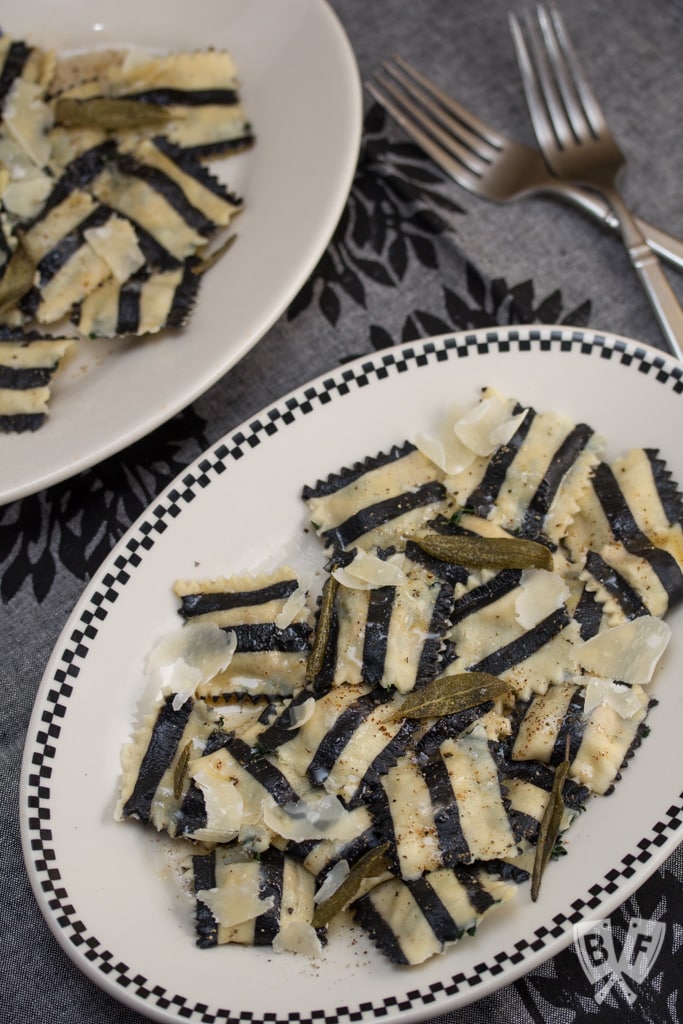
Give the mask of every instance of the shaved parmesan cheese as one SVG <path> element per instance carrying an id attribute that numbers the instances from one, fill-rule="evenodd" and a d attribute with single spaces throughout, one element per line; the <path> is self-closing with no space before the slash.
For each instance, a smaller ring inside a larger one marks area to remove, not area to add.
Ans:
<path id="1" fill-rule="evenodd" d="M 463 471 L 469 467 L 476 457 L 475 452 L 460 440 L 454 429 L 455 425 L 461 418 L 463 414 L 461 407 L 453 406 L 446 415 L 444 425 L 437 437 L 422 434 L 418 434 L 415 439 L 415 445 L 421 452 L 447 474 L 453 475 Z"/>
<path id="2" fill-rule="evenodd" d="M 220 926 L 227 928 L 252 920 L 273 908 L 275 901 L 273 895 L 262 898 L 253 884 L 251 865 L 230 865 L 225 869 L 230 883 L 217 888 L 196 892 L 197 899 L 206 904 Z"/>
<path id="3" fill-rule="evenodd" d="M 487 456 L 493 453 L 497 447 L 510 440 L 526 416 L 527 409 L 514 416 L 510 414 L 515 403 L 496 394 L 489 394 L 457 421 L 454 427 L 455 436 L 465 445 L 478 455 Z"/>
<path id="4" fill-rule="evenodd" d="M 569 595 L 569 589 L 561 576 L 557 573 L 541 569 L 533 569 L 523 571 L 520 581 L 519 591 L 515 600 L 515 614 L 518 622 L 526 629 L 532 629 L 545 618 L 564 604 Z"/>
<path id="5" fill-rule="evenodd" d="M 343 859 L 336 863 L 326 876 L 324 882 L 317 891 L 314 898 L 316 904 L 323 902 L 334 894 L 350 873 L 350 868 L 347 860 Z"/>
<path id="6" fill-rule="evenodd" d="M 341 584 L 352 589 L 365 590 L 383 586 L 395 586 L 405 581 L 406 577 L 399 563 L 402 559 L 402 555 L 386 560 L 359 550 L 349 565 L 335 569 L 332 574 L 337 580 Z"/>
<path id="7" fill-rule="evenodd" d="M 117 281 L 123 283 L 144 264 L 145 258 L 139 246 L 136 233 L 130 221 L 118 216 L 112 216 L 104 225 L 84 230 L 84 237 L 96 254 L 107 263 Z"/>
<path id="8" fill-rule="evenodd" d="M 156 678 L 163 690 L 177 694 L 174 700 L 174 709 L 178 710 L 184 700 L 193 694 L 197 687 L 228 667 L 237 645 L 237 639 L 234 631 L 226 631 L 211 623 L 191 623 L 166 636 L 159 641 L 149 656 L 147 669 L 152 678 Z"/>
<path id="9" fill-rule="evenodd" d="M 194 838 L 202 841 L 213 842 L 230 842 L 238 836 L 244 813 L 244 801 L 233 776 L 220 772 L 220 759 L 217 766 L 213 760 L 212 755 L 198 760 L 190 773 L 194 781 L 203 793 L 207 822 L 205 827 L 195 831 Z"/>
<path id="10" fill-rule="evenodd" d="M 310 697 L 301 704 L 291 706 L 289 715 L 291 723 L 289 729 L 297 729 L 309 721 L 316 709 L 316 701 L 314 697 Z"/>
<path id="11" fill-rule="evenodd" d="M 474 460 L 476 456 L 474 452 L 468 448 L 454 435 L 446 440 L 418 433 L 415 438 L 415 445 L 421 452 L 447 474 L 453 475 L 467 469 Z"/>
<path id="12" fill-rule="evenodd" d="M 0 193 L 2 197 L 2 203 L 8 212 L 24 220 L 30 220 L 37 216 L 54 185 L 53 178 L 34 165 L 25 152 L 12 138 L 0 136 L 0 164 L 2 168 L 2 175 L 0 179 Z"/>
<path id="13" fill-rule="evenodd" d="M 326 795 L 317 800 L 302 801 L 281 806 L 264 804 L 263 819 L 268 828 L 285 839 L 296 841 L 324 839 L 350 840 L 356 836 L 358 829 L 357 817 L 349 812 L 335 796 Z"/>
<path id="14" fill-rule="evenodd" d="M 47 132 L 52 127 L 53 119 L 50 107 L 42 101 L 43 91 L 41 86 L 19 77 L 14 82 L 6 98 L 3 113 L 3 118 L 7 130 L 24 151 L 35 166 L 41 168 L 46 166 L 50 158 L 51 146 Z"/>
<path id="15" fill-rule="evenodd" d="M 280 613 L 274 619 L 274 624 L 280 629 L 286 629 L 296 618 L 299 612 L 305 607 L 307 596 L 307 589 L 302 586 L 298 586 L 288 597 Z"/>
<path id="16" fill-rule="evenodd" d="M 642 690 L 638 687 L 633 688 L 624 684 L 617 683 L 612 680 L 591 677 L 586 684 L 584 702 L 584 709 L 587 715 L 601 704 L 606 704 L 613 708 L 621 717 L 627 719 L 632 717 L 642 710 Z"/>
<path id="17" fill-rule="evenodd" d="M 314 927 L 302 921 L 291 921 L 281 927 L 272 944 L 273 951 L 277 953 L 288 952 L 297 953 L 313 957 L 321 955 L 322 951 L 322 946 Z"/>
<path id="18" fill-rule="evenodd" d="M 577 654 L 579 664 L 585 669 L 604 678 L 621 681 L 626 683 L 644 685 L 650 682 L 656 666 L 670 639 L 671 629 L 664 621 L 652 616 L 642 616 L 599 633 L 581 645 Z"/>

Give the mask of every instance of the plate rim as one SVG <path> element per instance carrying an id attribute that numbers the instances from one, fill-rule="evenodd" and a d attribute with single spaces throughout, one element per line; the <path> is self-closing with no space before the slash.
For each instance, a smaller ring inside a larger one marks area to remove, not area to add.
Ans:
<path id="1" fill-rule="evenodd" d="M 334 198 L 325 213 L 325 230 L 319 231 L 315 244 L 310 244 L 306 259 L 301 262 L 276 304 L 272 305 L 269 316 L 260 320 L 258 329 L 223 359 L 215 361 L 190 388 L 177 393 L 170 402 L 161 402 L 154 413 L 146 412 L 133 427 L 121 431 L 84 455 L 74 455 L 54 469 L 42 472 L 40 477 L 16 482 L 6 487 L 0 478 L 0 507 L 30 496 L 71 478 L 99 464 L 156 430 L 184 408 L 202 396 L 244 358 L 269 331 L 283 314 L 311 275 L 328 246 L 339 224 L 353 184 L 362 142 L 363 112 L 363 88 L 356 56 L 345 28 L 338 14 L 327 0 L 305 0 L 316 9 L 316 16 L 329 27 L 345 77 L 344 85 L 352 127 L 336 165 L 339 169 L 339 182 Z M 49 419 L 36 433 L 49 428 Z M 11 439 L 22 435 L 0 435 L 0 440 L 4 437 Z M 184 330 L 192 331 L 192 318 Z M 154 335 L 149 339 L 152 344 L 161 335 Z"/>
<path id="2" fill-rule="evenodd" d="M 371 1020 L 378 1014 L 389 1020 L 414 1021 L 460 1008 L 507 985 L 557 954 L 572 942 L 572 924 L 584 918 L 585 907 L 609 915 L 641 886 L 683 841 L 677 830 L 683 822 L 683 791 L 677 805 L 671 804 L 668 821 L 656 821 L 639 843 L 639 854 L 631 851 L 571 903 L 575 914 L 555 916 L 552 929 L 546 923 L 517 943 L 513 953 L 501 952 L 494 962 L 479 964 L 474 975 L 451 977 L 452 985 L 432 984 L 427 992 L 411 991 L 417 1004 L 392 1014 L 386 1005 L 365 1003 L 337 1009 L 333 1016 L 322 1010 L 281 1015 L 268 1012 L 261 1017 L 246 1009 L 210 1011 L 180 1005 L 156 1007 L 128 990 L 129 980 L 112 978 L 112 967 L 104 961 L 98 965 L 83 956 L 82 939 L 67 935 L 68 915 L 61 906 L 62 923 L 47 900 L 54 889 L 50 856 L 37 858 L 36 849 L 49 853 L 42 841 L 38 791 L 45 785 L 42 759 L 54 757 L 61 719 L 73 688 L 69 680 L 84 637 L 79 627 L 88 604 L 103 590 L 116 594 L 117 579 L 125 585 L 125 563 L 154 542 L 151 535 L 167 516 L 175 517 L 183 501 L 192 500 L 192 486 L 208 486 L 224 459 L 229 462 L 238 448 L 272 426 L 275 413 L 285 426 L 311 410 L 311 402 L 327 403 L 330 390 L 346 388 L 350 380 L 367 382 L 368 375 L 402 371 L 412 360 L 418 365 L 434 360 L 458 359 L 484 352 L 492 345 L 505 352 L 514 344 L 522 351 L 550 352 L 577 349 L 588 356 L 597 348 L 602 356 L 636 364 L 643 373 L 655 372 L 662 383 L 670 381 L 677 394 L 683 393 L 683 365 L 660 350 L 622 335 L 564 325 L 516 325 L 448 333 L 400 344 L 361 356 L 294 389 L 227 433 L 193 460 L 150 504 L 120 539 L 78 597 L 53 648 L 36 695 L 22 757 L 20 789 L 20 827 L 25 866 L 37 903 L 51 930 L 76 967 L 111 996 L 145 1016 L 164 1021 L 247 1020 L 252 1024 L 280 1022 L 310 1024 L 314 1021 Z M 55 712 L 46 719 L 47 699 L 52 688 Z M 501 966 L 506 957 L 511 966 Z"/>

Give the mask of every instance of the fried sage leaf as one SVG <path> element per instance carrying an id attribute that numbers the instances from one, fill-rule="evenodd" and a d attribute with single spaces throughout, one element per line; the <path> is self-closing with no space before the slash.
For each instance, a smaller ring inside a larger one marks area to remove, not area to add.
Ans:
<path id="1" fill-rule="evenodd" d="M 542 876 L 548 863 L 559 834 L 565 807 L 562 794 L 564 785 L 570 768 L 569 753 L 569 738 L 567 738 L 564 760 L 557 766 L 554 777 L 549 799 L 540 823 L 538 839 L 535 851 L 531 885 L 531 897 L 533 901 L 537 900 L 539 894 Z"/>
<path id="2" fill-rule="evenodd" d="M 501 678 L 485 672 L 473 671 L 460 673 L 435 679 L 423 687 L 408 694 L 392 718 L 436 718 L 466 710 L 502 696 L 510 691 L 510 685 Z"/>
<path id="3" fill-rule="evenodd" d="M 203 274 L 217 263 L 221 258 L 231 247 L 234 243 L 237 237 L 236 235 L 230 235 L 225 242 L 213 251 L 203 258 L 195 265 L 191 267 L 191 272 L 197 275 Z"/>
<path id="4" fill-rule="evenodd" d="M 116 131 L 158 126 L 167 123 L 171 116 L 167 110 L 155 104 L 134 100 L 96 97 L 91 99 L 82 100 L 69 98 L 62 98 L 57 101 L 55 109 L 55 119 L 57 123 L 69 127 L 88 128 L 99 129 L 103 131 Z"/>
<path id="5" fill-rule="evenodd" d="M 388 866 L 386 856 L 390 843 L 385 843 L 370 850 L 361 857 L 351 869 L 348 875 L 331 895 L 316 906 L 312 920 L 313 928 L 324 927 L 355 898 L 365 880 L 382 873 Z"/>
<path id="6" fill-rule="evenodd" d="M 319 613 L 313 645 L 307 661 L 305 677 L 307 683 L 313 683 L 321 669 L 328 643 L 335 599 L 339 584 L 335 577 L 330 574 L 323 587 L 320 612 Z"/>
<path id="7" fill-rule="evenodd" d="M 20 240 L 17 247 L 12 255 L 0 280 L 0 313 L 4 313 L 13 307 L 32 287 L 36 267 Z"/>
<path id="8" fill-rule="evenodd" d="M 536 568 L 553 570 L 553 559 L 551 551 L 544 545 L 538 542 L 512 537 L 499 537 L 493 538 L 468 535 L 447 535 L 434 533 L 421 536 L 412 536 L 407 539 L 414 542 L 429 556 L 443 561 L 475 568 L 496 570 L 505 569 L 531 569 Z"/>
<path id="9" fill-rule="evenodd" d="M 182 751 L 176 763 L 173 779 L 173 791 L 175 800 L 179 800 L 182 794 L 183 782 L 192 749 L 192 741 L 188 741 Z"/>

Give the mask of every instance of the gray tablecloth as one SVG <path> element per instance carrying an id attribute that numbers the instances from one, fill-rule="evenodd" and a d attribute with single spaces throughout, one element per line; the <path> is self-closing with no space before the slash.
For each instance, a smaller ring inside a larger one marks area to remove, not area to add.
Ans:
<path id="1" fill-rule="evenodd" d="M 325 257 L 291 307 L 238 366 L 191 406 L 147 438 L 77 478 L 0 509 L 0 698 L 1 930 L 4 946 L 0 967 L 0 1021 L 129 1024 L 140 1019 L 84 977 L 55 942 L 34 901 L 24 869 L 19 838 L 19 766 L 32 702 L 51 650 L 86 580 L 145 505 L 203 448 L 288 390 L 352 357 L 393 343 L 456 329 L 519 322 L 566 323 L 614 331 L 661 347 L 661 334 L 618 241 L 578 213 L 545 197 L 499 206 L 474 198 L 444 178 L 366 96 L 366 120 L 359 166 L 348 205 Z M 683 237 L 681 98 L 683 94 L 683 6 L 679 0 L 565 0 L 560 6 L 629 162 L 623 177 L 623 193 L 641 215 Z M 463 102 L 522 141 L 533 142 L 516 68 L 503 0 L 374 0 L 370 3 L 334 0 L 333 5 L 350 38 L 364 79 L 389 53 L 400 52 Z M 666 942 L 655 971 L 641 986 L 632 1009 L 615 993 L 600 1007 L 572 947 L 519 981 L 446 1018 L 464 1024 L 494 1019 L 523 1024 L 566 1024 L 578 1020 L 673 1021 L 683 1019 L 680 990 L 680 948 L 683 932 L 681 889 L 683 859 L 679 849 L 612 918 L 619 935 L 633 916 L 667 922 Z M 683 299 L 683 278 L 669 275 Z"/>

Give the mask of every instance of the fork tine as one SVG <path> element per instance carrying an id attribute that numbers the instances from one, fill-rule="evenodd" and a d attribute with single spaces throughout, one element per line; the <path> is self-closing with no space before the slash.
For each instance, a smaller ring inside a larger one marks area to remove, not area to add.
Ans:
<path id="1" fill-rule="evenodd" d="M 424 91 L 432 96 L 440 105 L 451 113 L 465 128 L 482 139 L 495 149 L 502 149 L 508 140 L 500 133 L 462 106 L 452 97 L 439 88 L 399 55 L 392 55 L 391 62 L 421 86 Z M 389 67 L 389 63 L 385 62 L 385 66 L 392 74 L 396 73 L 394 69 Z"/>
<path id="2" fill-rule="evenodd" d="M 558 83 L 566 105 L 570 104 L 572 95 L 577 95 L 583 108 L 583 112 L 595 137 L 608 129 L 601 107 L 590 86 L 568 35 L 564 22 L 555 6 L 538 4 L 537 17 L 547 44 L 557 56 Z"/>
<path id="3" fill-rule="evenodd" d="M 547 53 L 544 49 L 536 28 L 527 15 L 524 19 L 524 30 L 519 19 L 512 12 L 508 18 L 528 106 L 541 148 L 563 148 L 574 142 L 575 137 L 570 126 L 560 92 L 551 72 Z"/>
<path id="4" fill-rule="evenodd" d="M 365 84 L 369 93 L 394 119 L 413 140 L 451 177 L 464 188 L 470 191 L 478 191 L 481 171 L 476 172 L 459 160 L 451 151 L 455 144 L 450 139 L 448 150 L 421 126 L 419 115 L 419 108 L 415 108 L 419 119 L 415 119 L 407 109 L 405 101 L 396 102 L 380 83 L 369 81 Z M 431 123 L 427 126 L 433 131 Z"/>
<path id="5" fill-rule="evenodd" d="M 515 14 L 511 12 L 508 17 L 515 52 L 529 111 L 538 140 L 541 148 L 555 149 L 559 143 L 550 121 L 542 90 L 519 20 Z"/>
<path id="6" fill-rule="evenodd" d="M 385 77 L 385 86 L 395 97 L 411 104 L 415 101 L 434 117 L 431 130 L 438 135 L 444 145 L 448 145 L 448 140 L 452 138 L 487 163 L 495 159 L 501 147 L 492 144 L 477 132 L 473 131 L 457 117 L 453 117 L 450 111 L 459 104 L 450 101 L 448 96 L 421 76 L 414 81 L 410 76 L 403 73 L 399 64 L 384 62 L 381 69 L 384 74 L 389 76 L 392 86 Z M 470 165 L 469 154 L 463 151 L 460 155 L 462 160 Z M 446 129 L 447 135 L 443 136 L 438 131 L 439 125 Z M 401 93 L 396 92 L 394 82 L 401 86 Z M 477 163 L 476 170 L 482 172 L 481 164 Z M 428 84 L 426 89 L 421 85 L 420 80 Z"/>

